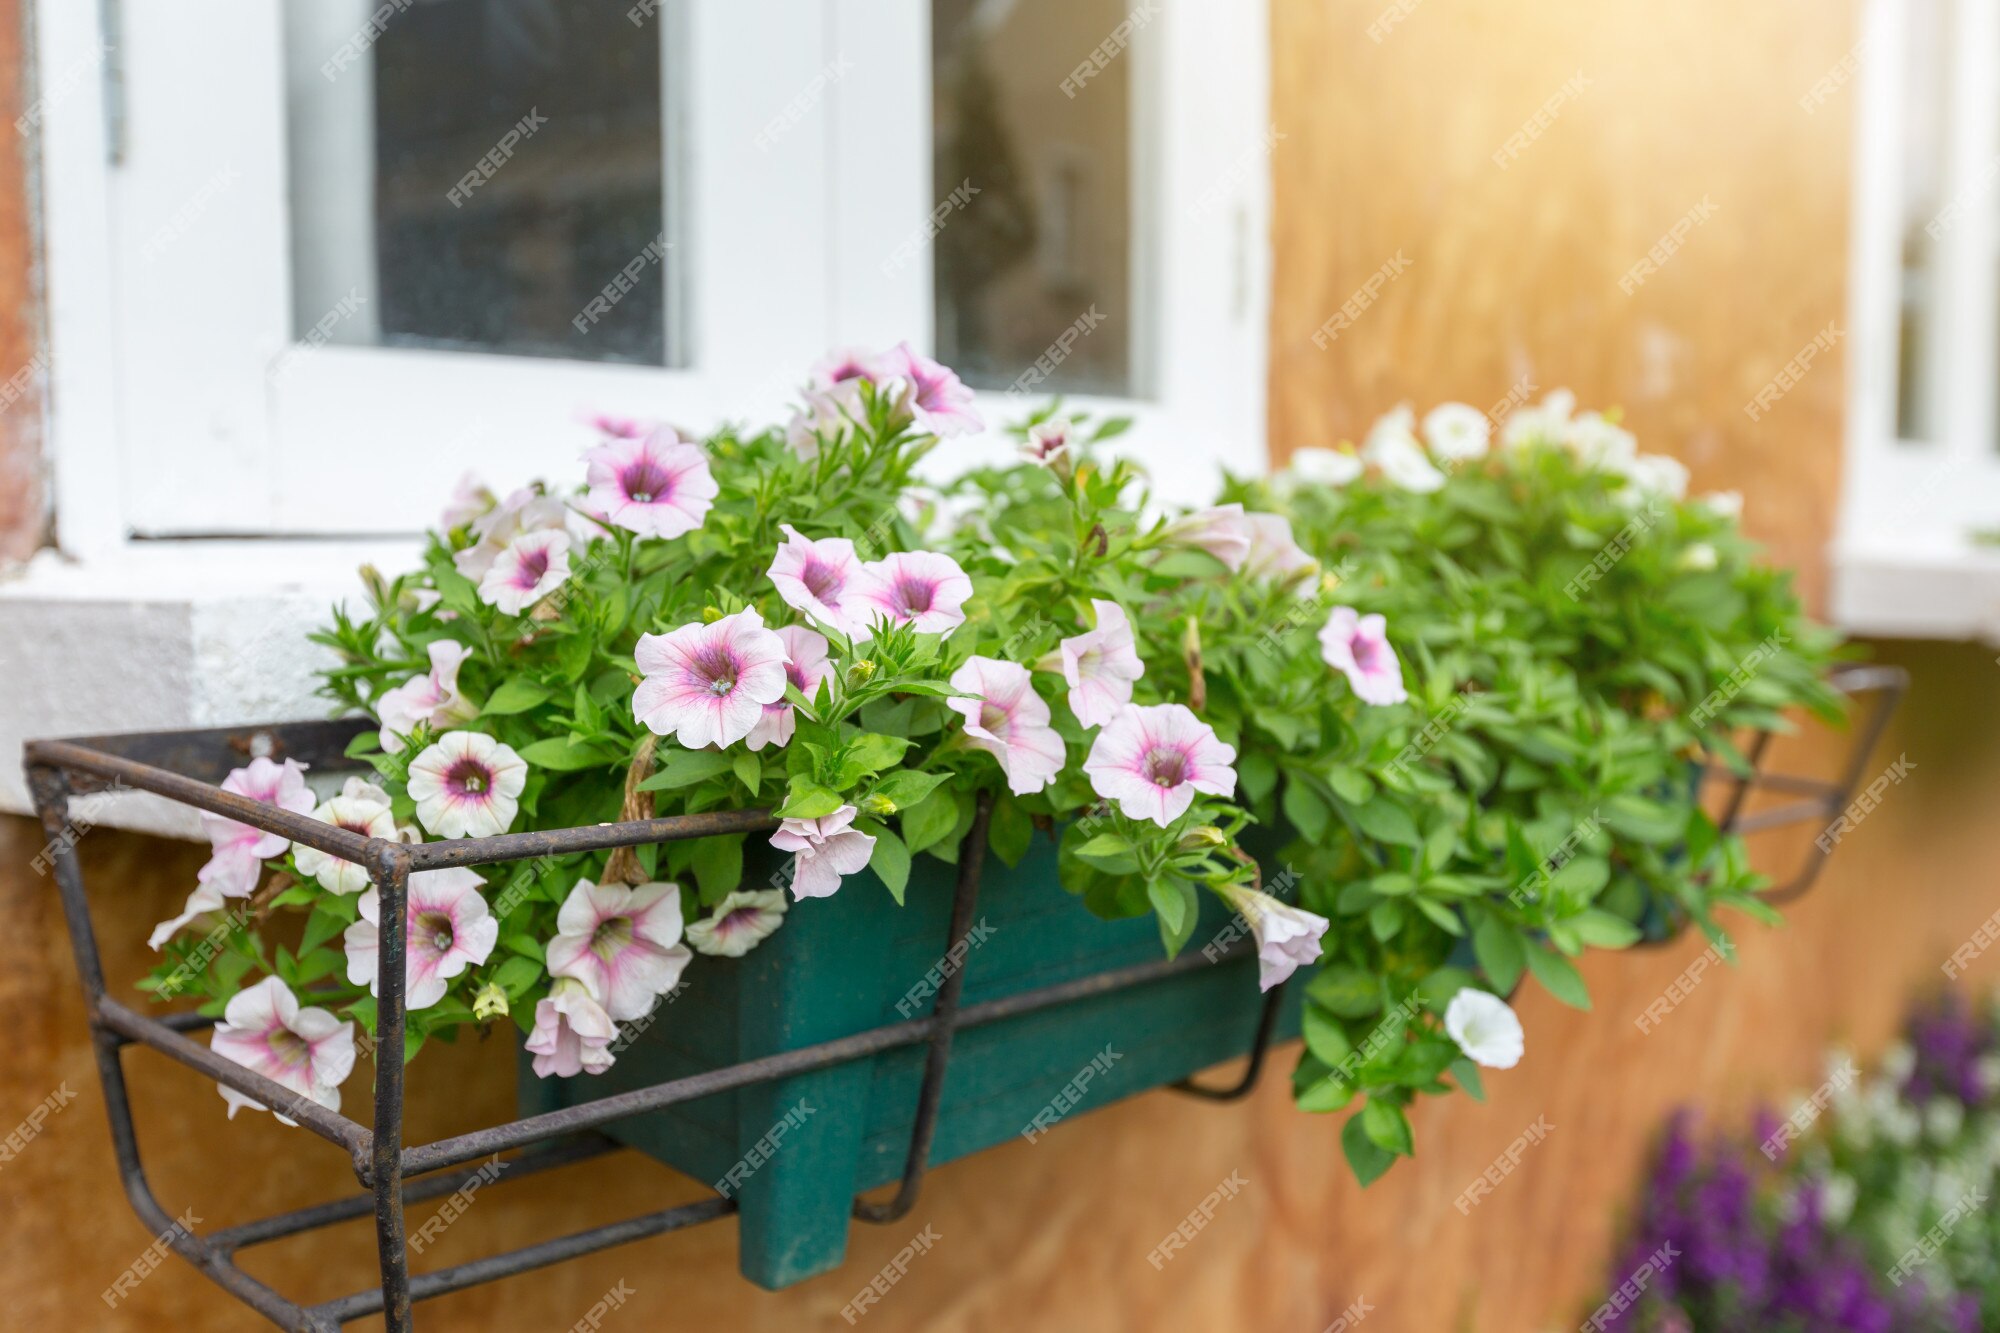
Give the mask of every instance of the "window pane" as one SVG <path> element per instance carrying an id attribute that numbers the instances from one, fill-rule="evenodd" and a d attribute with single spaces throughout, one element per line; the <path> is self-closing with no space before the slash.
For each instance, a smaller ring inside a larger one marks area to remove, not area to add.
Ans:
<path id="1" fill-rule="evenodd" d="M 306 341 L 413 346 L 662 365 L 682 363 L 673 333 L 679 256 L 669 243 L 671 207 L 662 106 L 661 17 L 637 29 L 622 6 L 561 4 L 554 0 L 433 0 L 398 8 L 361 0 L 288 0 L 287 27 L 296 336 Z"/>
<path id="2" fill-rule="evenodd" d="M 1899 319 L 1897 422 L 1900 440 L 1933 441 L 1940 437 L 1944 399 L 1944 351 L 1941 340 L 1944 299 L 1943 238 L 1951 219 L 1945 213 L 1945 175 L 1949 149 L 1949 91 L 1950 45 L 1949 0 L 1910 0 L 1904 74 L 1904 117 L 1901 134 L 1903 255 Z"/>
<path id="3" fill-rule="evenodd" d="M 938 355 L 977 388 L 1007 388 L 1042 362 L 1033 390 L 1133 393 L 1132 101 L 1137 61 L 1143 58 L 1146 33 L 1066 92 L 1065 81 L 1126 18 L 1130 0 L 933 0 L 934 186 L 940 202 L 963 192 L 933 241 Z"/>

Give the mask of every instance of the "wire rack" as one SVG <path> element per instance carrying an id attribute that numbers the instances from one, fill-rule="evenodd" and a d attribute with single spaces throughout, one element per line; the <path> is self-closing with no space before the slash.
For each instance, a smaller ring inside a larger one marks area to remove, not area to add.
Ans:
<path id="1" fill-rule="evenodd" d="M 965 968 L 943 980 L 930 1014 L 415 1146 L 404 1142 L 404 1068 L 400 1059 L 377 1062 L 372 1129 L 285 1088 L 191 1039 L 214 1021 L 194 1013 L 145 1016 L 109 995 L 69 823 L 71 797 L 113 788 L 139 790 L 258 828 L 365 867 L 381 897 L 377 1049 L 401 1050 L 405 1031 L 405 901 L 410 874 L 450 867 L 515 862 L 778 827 L 768 810 L 740 810 L 408 845 L 376 839 L 224 791 L 217 784 L 228 771 L 259 754 L 329 768 L 345 767 L 348 741 L 373 723 L 349 721 L 31 741 L 24 750 L 29 786 L 45 832 L 86 1004 L 121 1180 L 136 1214 L 166 1245 L 243 1303 L 285 1329 L 330 1333 L 350 1321 L 380 1314 L 391 1333 L 412 1329 L 412 1304 L 631 1241 L 718 1220 L 735 1211 L 736 1202 L 719 1194 L 426 1273 L 409 1272 L 404 1217 L 408 1205 L 454 1193 L 480 1174 L 477 1160 L 509 1151 L 508 1180 L 573 1164 L 623 1148 L 598 1128 L 615 1120 L 908 1046 L 926 1046 L 925 1070 L 904 1173 L 890 1199 L 854 1201 L 854 1218 L 879 1225 L 907 1215 L 923 1187 L 955 1033 L 1114 991 L 1161 982 L 1211 963 L 1199 954 L 1131 966 L 979 1003 L 960 1004 Z M 362 1193 L 200 1234 L 180 1225 L 151 1191 L 136 1135 L 123 1068 L 123 1050 L 136 1043 L 277 1110 L 348 1153 Z M 1852 802 L 1870 754 L 1909 683 L 1900 668 L 1870 666 L 1837 671 L 1833 684 L 1850 695 L 1876 696 L 1838 777 L 1828 780 L 1762 772 L 1769 736 L 1752 742 L 1750 775 L 1712 768 L 1703 776 L 1730 783 L 1723 826 L 1744 832 L 1832 818 Z M 245 1249 L 373 1214 L 381 1283 L 319 1305 L 301 1305 L 241 1269 L 236 1258 Z M 960 850 L 946 953 L 964 941 L 975 919 L 991 803 L 982 796 Z M 1175 1089 L 1207 1099 L 1230 1100 L 1249 1093 L 1263 1070 L 1283 990 L 1274 987 L 1261 1007 L 1246 1070 L 1235 1083 L 1215 1088 L 1183 1080 Z M 1769 896 L 1786 901 L 1810 889 L 1832 848 L 1823 837 L 1798 873 Z M 1781 807 L 1748 813 L 1748 795 L 1761 786 L 1797 797 Z"/>

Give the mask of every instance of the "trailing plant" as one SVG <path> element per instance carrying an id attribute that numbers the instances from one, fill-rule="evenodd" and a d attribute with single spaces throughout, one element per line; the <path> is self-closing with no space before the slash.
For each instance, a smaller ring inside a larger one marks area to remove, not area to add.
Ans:
<path id="1" fill-rule="evenodd" d="M 1296 1093 L 1308 1111 L 1356 1109 L 1342 1139 L 1364 1181 L 1413 1148 L 1406 1106 L 1520 1060 L 1523 1032 L 1504 996 L 1528 973 L 1569 1003 L 1586 1004 L 1572 956 L 1691 920 L 1718 935 L 1717 907 L 1763 912 L 1740 843 L 1721 835 L 1694 799 L 1692 765 L 1740 762 L 1729 729 L 1778 727 L 1790 705 L 1834 710 L 1817 676 L 1831 646 L 1714 504 L 1681 503 L 1663 462 L 1591 456 L 1616 427 L 1543 409 L 1516 418 L 1496 453 L 1458 408 L 1428 420 L 1429 451 L 1393 416 L 1358 455 L 1327 453 L 1267 484 L 1232 482 L 1222 503 L 1188 513 L 1156 504 L 1143 471 L 1101 446 L 1123 428 L 1047 407 L 1017 428 L 1019 459 L 930 488 L 917 467 L 943 440 L 979 425 L 952 372 L 904 348 L 821 365 L 787 427 L 690 439 L 655 422 L 592 420 L 581 482 L 493 494 L 468 477 L 410 573 L 366 573 L 367 606 L 332 613 L 326 691 L 342 710 L 376 719 L 350 752 L 373 775 L 314 790 L 298 764 L 253 760 L 224 786 L 377 839 L 408 842 L 731 809 L 770 808 L 779 829 L 410 877 L 407 1060 L 427 1041 L 512 1019 L 542 1076 L 600 1073 L 615 1060 L 619 1024 L 642 1020 L 704 955 L 739 956 L 781 927 L 790 903 L 833 893 L 866 868 L 900 903 L 919 855 L 953 862 L 983 800 L 994 854 L 1015 865 L 1038 835 L 1058 839 L 1061 882 L 1100 917 L 1154 916 L 1169 955 L 1193 941 L 1203 891 L 1222 898 L 1256 946 L 1265 990 L 1311 963 Z M 194 994 L 216 1018 L 215 1049 L 329 1107 L 375 1020 L 379 899 L 362 867 L 228 820 L 210 821 L 213 855 L 183 915 L 155 932 L 157 994 Z"/>

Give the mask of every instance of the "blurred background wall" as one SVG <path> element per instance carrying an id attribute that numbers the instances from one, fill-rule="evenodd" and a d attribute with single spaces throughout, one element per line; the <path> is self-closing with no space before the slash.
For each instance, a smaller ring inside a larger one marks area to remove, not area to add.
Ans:
<path id="1" fill-rule="evenodd" d="M 1780 930 L 1744 927 L 1738 968 L 1709 974 L 1650 1036 L 1634 1022 L 1702 950 L 1694 943 L 1585 966 L 1597 1007 L 1581 1015 L 1524 991 L 1529 1058 L 1480 1104 L 1458 1097 L 1416 1115 L 1420 1154 L 1364 1193 L 1349 1180 L 1333 1122 L 1299 1115 L 1275 1077 L 1246 1105 L 1216 1108 L 1160 1092 L 1075 1120 L 1039 1145 L 1013 1144 L 937 1171 L 907 1226 L 855 1229 L 847 1268 L 774 1296 L 736 1277 L 732 1223 L 652 1240 L 420 1307 L 425 1329 L 562 1330 L 620 1280 L 635 1294 L 605 1328 L 843 1329 L 840 1308 L 926 1222 L 941 1242 L 865 1320 L 872 1330 L 1323 1330 L 1358 1300 L 1380 1331 L 1526 1333 L 1579 1323 L 1604 1283 L 1610 1241 L 1650 1140 L 1670 1107 L 1695 1100 L 1725 1115 L 1815 1084 L 1827 1040 L 1871 1052 L 1891 1035 L 1904 1001 L 2000 903 L 2000 846 L 1988 831 L 2000 784 L 2000 733 L 1991 720 L 1992 652 L 1976 645 L 1877 644 L 1875 653 L 1914 672 L 1912 700 L 1868 771 L 1903 755 L 1915 766 Z M 1702 489 L 1742 489 L 1748 526 L 1821 599 L 1840 472 L 1843 368 L 1825 363 L 1761 423 L 1742 406 L 1816 332 L 1845 318 L 1850 129 L 1844 110 L 1805 116 L 1797 99 L 1854 45 L 1844 8 L 1809 0 L 1645 6 L 1629 0 L 1424 0 L 1407 11 L 1372 0 L 1273 0 L 1275 229 L 1270 394 L 1272 452 L 1355 437 L 1396 401 L 1494 403 L 1524 381 L 1622 409 L 1645 449 L 1680 455 Z M 43 838 L 28 820 L 0 818 L 0 989 L 9 1057 L 0 1063 L 0 1134 L 61 1087 L 76 1098 L 0 1170 L 0 1307 L 18 1327 L 255 1329 L 261 1324 L 180 1263 L 165 1264 L 113 1313 L 98 1294 L 151 1240 L 121 1200 L 54 886 L 29 868 Z M 213 1088 L 140 1052 L 126 1057 L 158 1196 L 215 1226 L 352 1189 L 352 1177 L 325 1145 L 252 1114 L 227 1123 Z M 560 1184 L 549 1176 L 493 1187 L 423 1260 L 427 1268 L 692 1196 L 693 1187 L 648 1164 L 612 1159 Z M 198 849 L 100 830 L 80 846 L 113 979 L 137 975 L 149 926 L 176 910 L 202 858 Z M 429 1051 L 414 1079 L 410 1134 L 424 1140 L 510 1115 L 513 1053 L 496 1039 Z M 0 357 L 21 365 L 31 356 L 25 183 L 14 135 L 0 139 Z M 317 1300 L 370 1282 L 373 1237 L 354 1226 L 326 1240 L 270 1247 L 253 1268 L 276 1285 Z M 1144 1257 L 1229 1172 L 1251 1181 L 1180 1260 L 1156 1273 Z M 1549 1134 L 1469 1216 L 1452 1201 L 1538 1120 Z M 1713 204 L 1669 264 L 1628 296 L 1618 281 L 1680 218 Z M 1310 335 L 1396 255 L 1408 265 L 1327 349 Z M 1579 74 L 1578 92 L 1502 170 L 1492 156 Z M 33 471 L 31 412 L 0 416 L 11 479 Z M 1839 740 L 1807 736 L 1787 746 L 1787 764 L 1810 772 L 1834 761 Z M 18 69 L 14 3 L 0 0 L 0 63 Z M 1779 875 L 1809 840 L 1773 837 L 1758 854 Z M 10 479 L 0 513 L 40 507 Z M 0 111 L 19 99 L 14 81 L 0 78 Z"/>

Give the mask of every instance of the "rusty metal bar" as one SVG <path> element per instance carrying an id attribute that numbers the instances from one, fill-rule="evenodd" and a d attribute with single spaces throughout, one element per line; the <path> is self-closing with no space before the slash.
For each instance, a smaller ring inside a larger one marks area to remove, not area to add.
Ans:
<path id="1" fill-rule="evenodd" d="M 549 1265 L 628 1242 L 717 1220 L 736 1211 L 735 1200 L 718 1197 L 692 1202 L 421 1275 L 409 1280 L 407 1301 L 421 1301 Z M 384 1311 L 385 1292 L 366 1290 L 312 1308 L 309 1313 L 324 1320 L 342 1323 Z"/>
<path id="2" fill-rule="evenodd" d="M 96 1018 L 105 1030 L 118 1036 L 120 1045 L 128 1041 L 150 1047 L 216 1081 L 275 1109 L 317 1135 L 347 1150 L 359 1169 L 370 1159 L 372 1134 L 368 1128 L 245 1067 L 215 1053 L 158 1020 L 137 1013 L 107 996 L 96 1000 Z"/>
<path id="3" fill-rule="evenodd" d="M 819 1069 L 925 1040 L 932 1034 L 929 1017 L 889 1024 L 856 1034 L 637 1089 L 405 1150 L 403 1168 L 406 1176 L 428 1172 L 704 1096 Z M 1079 999 L 1165 979 L 1212 965 L 1199 954 L 1134 965 L 961 1008 L 957 1028 L 961 1030 L 1031 1013 Z"/>
<path id="4" fill-rule="evenodd" d="M 557 830 L 501 834 L 475 839 L 443 840 L 409 846 L 412 869 L 418 872 L 446 867 L 544 859 L 613 848 L 777 829 L 780 821 L 767 810 L 753 809 L 715 812 L 611 823 Z"/>
<path id="5" fill-rule="evenodd" d="M 213 1248 L 228 1253 L 370 1215 L 376 1206 L 372 1190 L 208 1233 L 205 1238 Z M 600 1134 L 590 1133 L 501 1162 L 507 1182 L 623 1150 L 626 1146 Z M 483 1164 L 428 1176 L 405 1184 L 403 1194 L 405 1206 L 453 1193 L 489 1169 Z"/>
<path id="6" fill-rule="evenodd" d="M 379 842 L 306 815 L 290 811 L 224 790 L 201 781 L 135 761 L 96 752 L 67 741 L 29 741 L 25 748 L 29 764 L 84 772 L 132 788 L 153 793 L 197 809 L 224 816 L 265 831 L 279 833 L 293 841 L 349 861 L 368 865 L 371 843 Z"/>
<path id="7" fill-rule="evenodd" d="M 949 1062 L 968 960 L 960 958 L 956 967 L 942 980 L 930 1019 L 930 1038 L 926 1066 L 904 1171 L 895 1196 L 880 1202 L 857 1199 L 852 1210 L 854 1218 L 879 1225 L 902 1219 L 915 1204 L 926 1173 Z M 983 791 L 977 796 L 973 821 L 960 846 L 956 883 L 945 958 L 960 952 L 971 931 L 978 898 L 980 876 L 987 853 L 987 837 L 992 805 L 992 793 Z"/>

